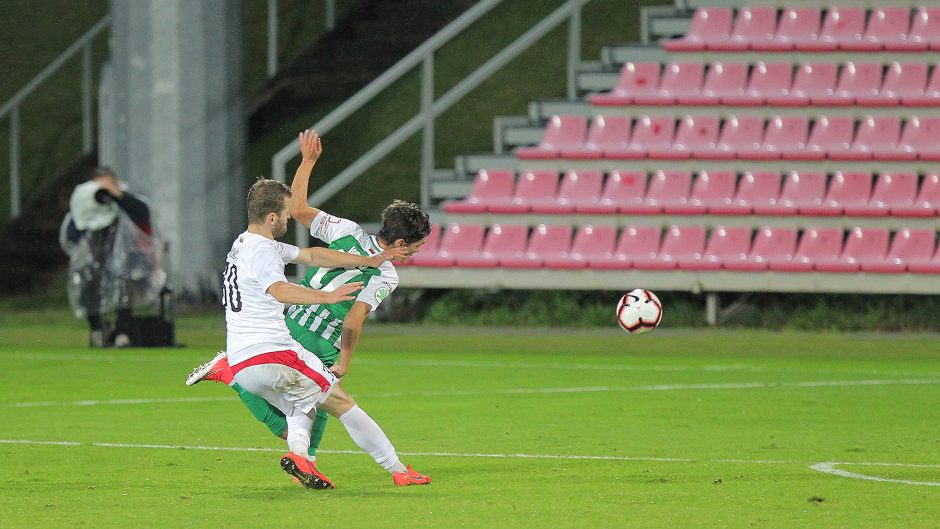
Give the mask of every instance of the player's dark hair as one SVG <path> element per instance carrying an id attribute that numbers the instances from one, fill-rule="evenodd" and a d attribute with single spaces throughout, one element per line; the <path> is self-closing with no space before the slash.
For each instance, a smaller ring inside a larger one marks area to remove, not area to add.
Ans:
<path id="1" fill-rule="evenodd" d="M 284 199 L 291 196 L 291 189 L 286 184 L 263 178 L 259 178 L 252 186 L 248 193 L 247 200 L 248 218 L 250 224 L 262 224 L 269 213 L 279 214 L 284 209 Z"/>
<path id="2" fill-rule="evenodd" d="M 422 209 L 416 204 L 400 200 L 395 200 L 382 212 L 382 226 L 377 237 L 385 243 L 390 244 L 400 239 L 404 240 L 405 244 L 412 244 L 428 236 L 431 231 L 428 213 Z"/>

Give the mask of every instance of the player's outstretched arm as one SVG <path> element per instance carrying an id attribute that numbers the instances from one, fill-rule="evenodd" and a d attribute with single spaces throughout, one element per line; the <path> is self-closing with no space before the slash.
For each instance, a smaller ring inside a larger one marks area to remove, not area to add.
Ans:
<path id="1" fill-rule="evenodd" d="M 340 378 L 348 372 L 352 356 L 358 343 L 364 321 L 371 311 L 371 306 L 363 302 L 355 302 L 344 320 L 341 337 L 339 360 L 328 369 Z"/>
<path id="2" fill-rule="evenodd" d="M 322 152 L 322 144 L 316 131 L 306 130 L 299 134 L 299 141 L 302 157 L 302 161 L 296 172 L 291 184 L 290 215 L 297 221 L 309 228 L 313 220 L 321 210 L 311 207 L 308 202 L 308 188 L 310 176 L 317 161 Z"/>
<path id="3" fill-rule="evenodd" d="M 322 291 L 283 281 L 274 282 L 266 291 L 280 303 L 309 305 L 320 304 L 332 304 L 354 299 L 355 293 L 363 288 L 363 282 L 354 282 L 345 284 L 330 292 Z"/>
<path id="4" fill-rule="evenodd" d="M 369 257 L 337 251 L 325 248 L 315 247 L 301 250 L 297 258 L 292 262 L 310 266 L 333 268 L 353 268 L 365 266 L 377 267 L 386 260 L 394 259 L 401 260 L 406 254 L 406 248 L 389 248 L 379 254 Z"/>

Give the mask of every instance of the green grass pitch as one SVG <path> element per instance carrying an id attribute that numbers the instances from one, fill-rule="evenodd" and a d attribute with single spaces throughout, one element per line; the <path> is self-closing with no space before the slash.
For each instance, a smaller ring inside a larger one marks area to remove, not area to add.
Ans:
<path id="1" fill-rule="evenodd" d="M 318 466 L 338 484 L 335 491 L 311 491 L 296 486 L 277 466 L 285 445 L 251 417 L 226 386 L 205 383 L 188 388 L 181 382 L 192 366 L 210 357 L 225 339 L 221 314 L 181 318 L 178 328 L 182 349 L 88 350 L 85 328 L 62 312 L 2 310 L 0 324 L 0 528 L 88 527 L 148 527 L 547 528 L 641 527 L 648 528 L 940 528 L 940 351 L 936 335 L 849 335 L 717 330 L 705 331 L 660 330 L 642 337 L 611 331 L 454 329 L 369 325 L 344 386 L 384 428 L 406 462 L 435 479 L 429 487 L 395 488 L 384 471 L 354 446 L 337 420 L 331 421 Z"/>

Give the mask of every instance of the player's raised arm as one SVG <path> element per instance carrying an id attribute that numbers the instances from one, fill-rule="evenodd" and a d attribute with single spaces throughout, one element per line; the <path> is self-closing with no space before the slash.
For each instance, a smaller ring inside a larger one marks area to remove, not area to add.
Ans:
<path id="1" fill-rule="evenodd" d="M 332 304 L 354 299 L 356 293 L 364 287 L 362 282 L 347 283 L 329 292 L 318 290 L 283 281 L 274 282 L 266 291 L 280 303 L 309 305 L 322 304 Z"/>
<path id="2" fill-rule="evenodd" d="M 298 139 L 302 156 L 302 160 L 296 172 L 291 185 L 292 196 L 289 202 L 290 214 L 292 218 L 309 228 L 313 220 L 321 210 L 311 207 L 308 202 L 308 184 L 313 169 L 322 151 L 322 145 L 318 134 L 310 129 L 300 133 Z"/>
<path id="3" fill-rule="evenodd" d="M 372 267 L 377 267 L 387 260 L 402 260 L 407 257 L 407 247 L 391 247 L 376 255 L 369 257 L 318 247 L 302 249 L 293 262 L 309 266 L 332 268 L 353 268 L 365 266 Z"/>

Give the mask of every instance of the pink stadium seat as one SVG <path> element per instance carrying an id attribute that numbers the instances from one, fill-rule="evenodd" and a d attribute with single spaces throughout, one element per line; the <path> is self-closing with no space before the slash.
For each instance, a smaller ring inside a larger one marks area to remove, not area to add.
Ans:
<path id="1" fill-rule="evenodd" d="M 616 228 L 612 226 L 599 226 L 585 225 L 576 234 L 570 252 L 564 257 L 545 257 L 545 266 L 550 268 L 575 269 L 586 268 L 591 261 L 603 262 L 612 260 L 616 241 Z"/>
<path id="2" fill-rule="evenodd" d="M 895 216 L 910 217 L 932 217 L 937 215 L 940 207 L 940 174 L 934 173 L 926 175 L 921 185 L 920 190 L 912 205 L 907 206 L 901 205 L 893 205 L 891 208 L 891 214 Z"/>
<path id="3" fill-rule="evenodd" d="M 723 262 L 723 267 L 730 270 L 755 271 L 767 270 L 770 264 L 791 260 L 796 248 L 797 238 L 797 231 L 793 228 L 771 227 L 763 227 L 757 231 L 750 251 L 746 259 Z"/>
<path id="4" fill-rule="evenodd" d="M 940 7 L 918 7 L 915 12 L 911 30 L 908 37 L 908 41 L 912 43 L 923 43 L 928 45 L 930 49 L 936 50 L 940 48 Z"/>
<path id="5" fill-rule="evenodd" d="M 913 173 L 882 173 L 876 183 L 871 197 L 865 204 L 845 207 L 845 216 L 887 216 L 893 207 L 904 208 L 913 206 L 917 191 L 918 177 Z"/>
<path id="6" fill-rule="evenodd" d="M 490 268 L 498 266 L 501 258 L 519 258 L 524 254 L 528 238 L 528 227 L 519 225 L 508 225 L 494 224 L 490 228 L 482 245 L 482 249 L 478 246 L 477 251 L 456 259 L 455 263 L 457 267 L 478 268 Z"/>
<path id="7" fill-rule="evenodd" d="M 860 45 L 869 47 L 861 48 L 856 48 L 857 44 L 851 44 L 844 49 L 851 50 L 860 49 L 865 50 L 872 49 L 876 50 L 885 49 L 892 51 L 923 51 L 928 48 L 924 43 L 916 41 L 910 41 L 908 35 L 911 25 L 911 10 L 907 7 L 875 7 L 871 12 L 865 35 Z"/>
<path id="8" fill-rule="evenodd" d="M 727 204 L 709 206 L 709 213 L 716 215 L 746 215 L 751 214 L 755 207 L 764 209 L 773 207 L 776 203 L 780 192 L 780 183 L 781 179 L 779 173 L 771 172 L 747 172 L 742 176 L 735 197 Z"/>
<path id="9" fill-rule="evenodd" d="M 940 248 L 940 246 L 929 261 L 925 262 L 917 261 L 908 263 L 907 268 L 911 273 L 924 274 L 940 274 Z"/>
<path id="10" fill-rule="evenodd" d="M 492 205 L 507 204 L 511 201 L 515 177 L 514 171 L 508 170 L 480 170 L 475 178 L 472 191 L 469 196 L 464 199 L 445 203 L 443 208 L 446 213 L 483 213 Z"/>
<path id="11" fill-rule="evenodd" d="M 804 152 L 809 132 L 809 119 L 804 116 L 789 116 L 781 117 L 777 116 L 769 120 L 760 152 L 752 154 L 753 159 L 777 159 L 783 156 Z"/>
<path id="12" fill-rule="evenodd" d="M 722 129 L 719 141 L 715 148 L 709 150 L 701 149 L 694 151 L 694 158 L 727 160 L 737 157 L 746 159 L 750 154 L 759 152 L 764 133 L 764 121 L 761 117 L 751 116 L 738 117 L 732 116 L 726 119 Z"/>
<path id="13" fill-rule="evenodd" d="M 669 148 L 673 140 L 675 129 L 675 119 L 671 116 L 644 116 L 637 120 L 630 144 L 627 149 L 613 151 L 605 150 L 605 157 L 612 159 L 639 159 L 646 158 L 650 149 L 657 150 Z"/>
<path id="14" fill-rule="evenodd" d="M 752 49 L 759 51 L 786 51 L 794 49 L 798 44 L 812 44 L 818 41 L 821 24 L 821 12 L 819 8 L 810 7 L 790 8 L 784 9 L 776 32 L 772 40 L 760 42 L 752 45 Z"/>
<path id="15" fill-rule="evenodd" d="M 629 140 L 632 122 L 628 116 L 607 116 L 597 115 L 593 118 L 591 127 L 588 133 L 587 139 L 583 145 L 576 147 L 563 148 L 560 152 L 561 159 L 597 159 L 602 158 L 605 150 L 615 151 L 619 149 L 627 149 L 629 145 Z"/>
<path id="16" fill-rule="evenodd" d="M 816 120 L 806 146 L 803 151 L 783 152 L 783 158 L 789 160 L 822 160 L 830 153 L 848 152 L 852 145 L 854 136 L 855 122 L 850 116 L 831 117 L 819 116 Z"/>
<path id="17" fill-rule="evenodd" d="M 646 191 L 647 179 L 646 173 L 642 171 L 612 171 L 608 177 L 599 201 L 591 205 L 576 205 L 576 212 L 582 214 L 615 214 L 619 212 L 631 212 L 642 206 Z"/>
<path id="18" fill-rule="evenodd" d="M 732 26 L 733 10 L 729 7 L 698 7 L 695 12 L 689 32 L 681 38 L 668 41 L 663 45 L 668 52 L 694 51 L 702 51 L 711 43 L 722 42 L 729 39 Z"/>
<path id="19" fill-rule="evenodd" d="M 601 106 L 620 106 L 632 104 L 635 96 L 650 96 L 655 94 L 659 86 L 661 65 L 657 62 L 628 62 L 623 65 L 617 85 L 611 92 L 591 95 L 588 99 L 592 105 Z"/>
<path id="20" fill-rule="evenodd" d="M 661 232 L 659 226 L 626 226 L 622 231 L 612 258 L 603 260 L 597 259 L 589 259 L 589 267 L 595 269 L 628 269 L 633 267 L 635 262 L 645 263 L 656 260 L 660 247 Z"/>
<path id="21" fill-rule="evenodd" d="M 680 262 L 689 263 L 702 260 L 705 245 L 706 229 L 702 226 L 677 226 L 673 225 L 667 229 L 656 260 L 647 262 L 641 261 L 634 263 L 635 268 L 643 269 L 666 270 L 676 268 Z"/>
<path id="22" fill-rule="evenodd" d="M 572 230 L 570 226 L 552 226 L 540 224 L 532 230 L 525 253 L 521 256 L 511 256 L 501 257 L 499 263 L 500 267 L 511 268 L 541 268 L 544 264 L 546 258 L 561 259 L 566 259 L 571 245 Z"/>
<path id="23" fill-rule="evenodd" d="M 828 158 L 835 160 L 845 160 L 862 161 L 872 159 L 875 149 L 880 152 L 897 149 L 901 130 L 901 119 L 897 116 L 868 116 L 861 121 L 856 137 L 851 148 L 846 151 L 829 151 Z"/>
<path id="24" fill-rule="evenodd" d="M 865 95 L 856 97 L 857 104 L 861 106 L 889 106 L 896 105 L 904 98 L 923 98 L 927 81 L 928 67 L 927 63 L 908 62 L 902 63 L 894 62 L 889 65 L 882 88 L 877 95 Z"/>
<path id="25" fill-rule="evenodd" d="M 925 106 L 932 107 L 940 105 L 940 69 L 935 63 L 933 70 L 923 94 L 919 95 L 902 96 L 902 104 L 906 106 Z M 940 13 L 937 18 L 940 19 Z"/>
<path id="26" fill-rule="evenodd" d="M 425 244 L 421 246 L 420 250 L 405 262 L 394 262 L 396 267 L 407 266 L 423 266 L 423 262 L 426 257 L 430 257 L 433 259 L 436 255 L 440 245 L 442 228 L 438 225 L 432 225 L 430 233 Z"/>
<path id="27" fill-rule="evenodd" d="M 743 97 L 748 81 L 748 66 L 744 63 L 729 63 L 713 62 L 709 68 L 701 92 L 695 96 L 684 95 L 677 98 L 677 102 L 682 105 L 717 105 L 725 98 Z"/>
<path id="28" fill-rule="evenodd" d="M 681 269 L 702 270 L 716 270 L 722 268 L 727 263 L 733 264 L 746 261 L 750 248 L 752 231 L 745 227 L 729 227 L 717 226 L 712 232 L 701 258 L 690 261 L 679 261 L 677 266 Z"/>
<path id="29" fill-rule="evenodd" d="M 733 171 L 700 171 L 693 185 L 690 197 L 683 203 L 679 204 L 665 205 L 663 210 L 667 214 L 678 214 L 699 215 L 704 214 L 712 207 L 730 203 L 735 193 L 736 175 Z"/>
<path id="30" fill-rule="evenodd" d="M 821 204 L 799 207 L 799 215 L 822 216 L 837 216 L 842 215 L 845 208 L 858 208 L 866 206 L 871 195 L 872 181 L 872 174 L 865 172 L 836 172 L 833 176 L 827 193 Z"/>
<path id="31" fill-rule="evenodd" d="M 744 7 L 739 10 L 735 19 L 730 38 L 725 41 L 718 41 L 708 44 L 708 49 L 720 51 L 744 51 L 755 45 L 771 41 L 776 33 L 777 19 L 777 13 L 776 8 L 768 7 Z"/>
<path id="32" fill-rule="evenodd" d="M 517 183 L 515 192 L 510 202 L 489 205 L 488 210 L 493 213 L 527 213 L 535 206 L 540 206 L 554 203 L 556 199 L 558 186 L 558 174 L 553 171 L 539 170 L 541 171 L 526 171 L 521 174 Z"/>
<path id="33" fill-rule="evenodd" d="M 880 262 L 861 261 L 861 270 L 865 272 L 894 273 L 904 273 L 909 266 L 925 265 L 929 262 L 935 251 L 936 230 L 901 228 L 895 234 L 884 260 Z"/>
<path id="34" fill-rule="evenodd" d="M 826 174 L 821 172 L 802 172 L 791 171 L 785 178 L 780 196 L 770 204 L 754 204 L 754 213 L 758 215 L 795 215 L 803 208 L 819 206 L 822 202 L 826 189 Z"/>
<path id="35" fill-rule="evenodd" d="M 547 123 L 543 139 L 536 147 L 524 147 L 516 149 L 516 156 L 521 159 L 550 159 L 559 157 L 561 149 L 581 147 L 584 142 L 587 130 L 587 122 L 585 116 L 553 116 Z"/>
<path id="36" fill-rule="evenodd" d="M 769 96 L 766 101 L 768 105 L 783 106 L 800 106 L 807 105 L 815 97 L 831 97 L 835 92 L 838 70 L 838 66 L 834 63 L 812 63 L 799 66 L 791 89 L 788 94 L 780 96 Z"/>
<path id="37" fill-rule="evenodd" d="M 674 141 L 669 146 L 653 148 L 648 151 L 649 159 L 689 159 L 693 151 L 714 149 L 717 142 L 720 123 L 718 116 L 685 116 L 680 122 Z"/>
<path id="38" fill-rule="evenodd" d="M 669 207 L 681 206 L 688 200 L 691 184 L 691 173 L 687 171 L 659 170 L 653 174 L 644 202 L 639 207 L 631 208 L 632 212 L 643 214 L 657 214 L 663 212 L 664 208 Z"/>
<path id="39" fill-rule="evenodd" d="M 449 267 L 454 265 L 457 260 L 476 256 L 479 252 L 483 242 L 484 230 L 483 226 L 472 224 L 454 224 L 449 225 L 443 235 L 437 252 L 433 254 L 427 254 L 412 264 L 423 266 L 436 267 Z M 413 260 L 422 255 L 420 251 Z"/>
<path id="40" fill-rule="evenodd" d="M 883 66 L 879 63 L 865 63 L 847 62 L 844 67 L 834 94 L 830 96 L 823 95 L 812 98 L 812 103 L 816 105 L 831 106 L 848 106 L 854 104 L 858 97 L 866 98 L 879 97 L 883 81 Z"/>
<path id="41" fill-rule="evenodd" d="M 865 8 L 853 7 L 833 7 L 828 10 L 820 32 L 820 37 L 816 43 L 808 43 L 802 46 L 798 45 L 796 49 L 806 51 L 832 51 L 847 43 L 860 43 L 864 37 L 865 25 Z"/>
<path id="42" fill-rule="evenodd" d="M 881 263 L 885 261 L 889 243 L 889 234 L 887 229 L 881 228 L 863 228 L 857 227 L 850 230 L 843 252 L 836 261 L 822 261 L 815 264 L 816 270 L 830 272 L 855 272 L 861 269 L 861 263 Z"/>
<path id="43" fill-rule="evenodd" d="M 756 106 L 765 104 L 769 98 L 783 98 L 788 96 L 793 81 L 793 65 L 787 62 L 767 63 L 761 61 L 756 63 L 751 73 L 749 82 L 744 94 L 739 97 L 731 96 L 722 98 L 724 103 L 730 105 L 743 105 Z"/>
<path id="44" fill-rule="evenodd" d="M 844 234 L 841 228 L 807 228 L 801 237 L 795 254 L 789 259 L 773 262 L 770 265 L 771 270 L 794 272 L 809 272 L 820 263 L 833 263 L 837 261 L 842 251 Z"/>
<path id="45" fill-rule="evenodd" d="M 596 170 L 587 170 L 579 171 L 570 170 L 563 176 L 555 203 L 534 205 L 532 209 L 532 213 L 561 214 L 572 214 L 578 206 L 589 207 L 598 203 L 601 195 L 603 182 L 603 174 Z"/>
<path id="46" fill-rule="evenodd" d="M 927 161 L 940 161 L 940 117 L 914 117 L 909 118 L 905 126 L 898 145 L 895 149 L 881 148 L 876 148 L 873 153 L 875 160 L 912 160 L 917 158 Z"/>
<path id="47" fill-rule="evenodd" d="M 654 94 L 634 96 L 634 103 L 641 105 L 673 105 L 679 97 L 693 97 L 698 95 L 701 91 L 704 78 L 704 63 L 670 63 L 663 74 L 659 88 Z"/>

